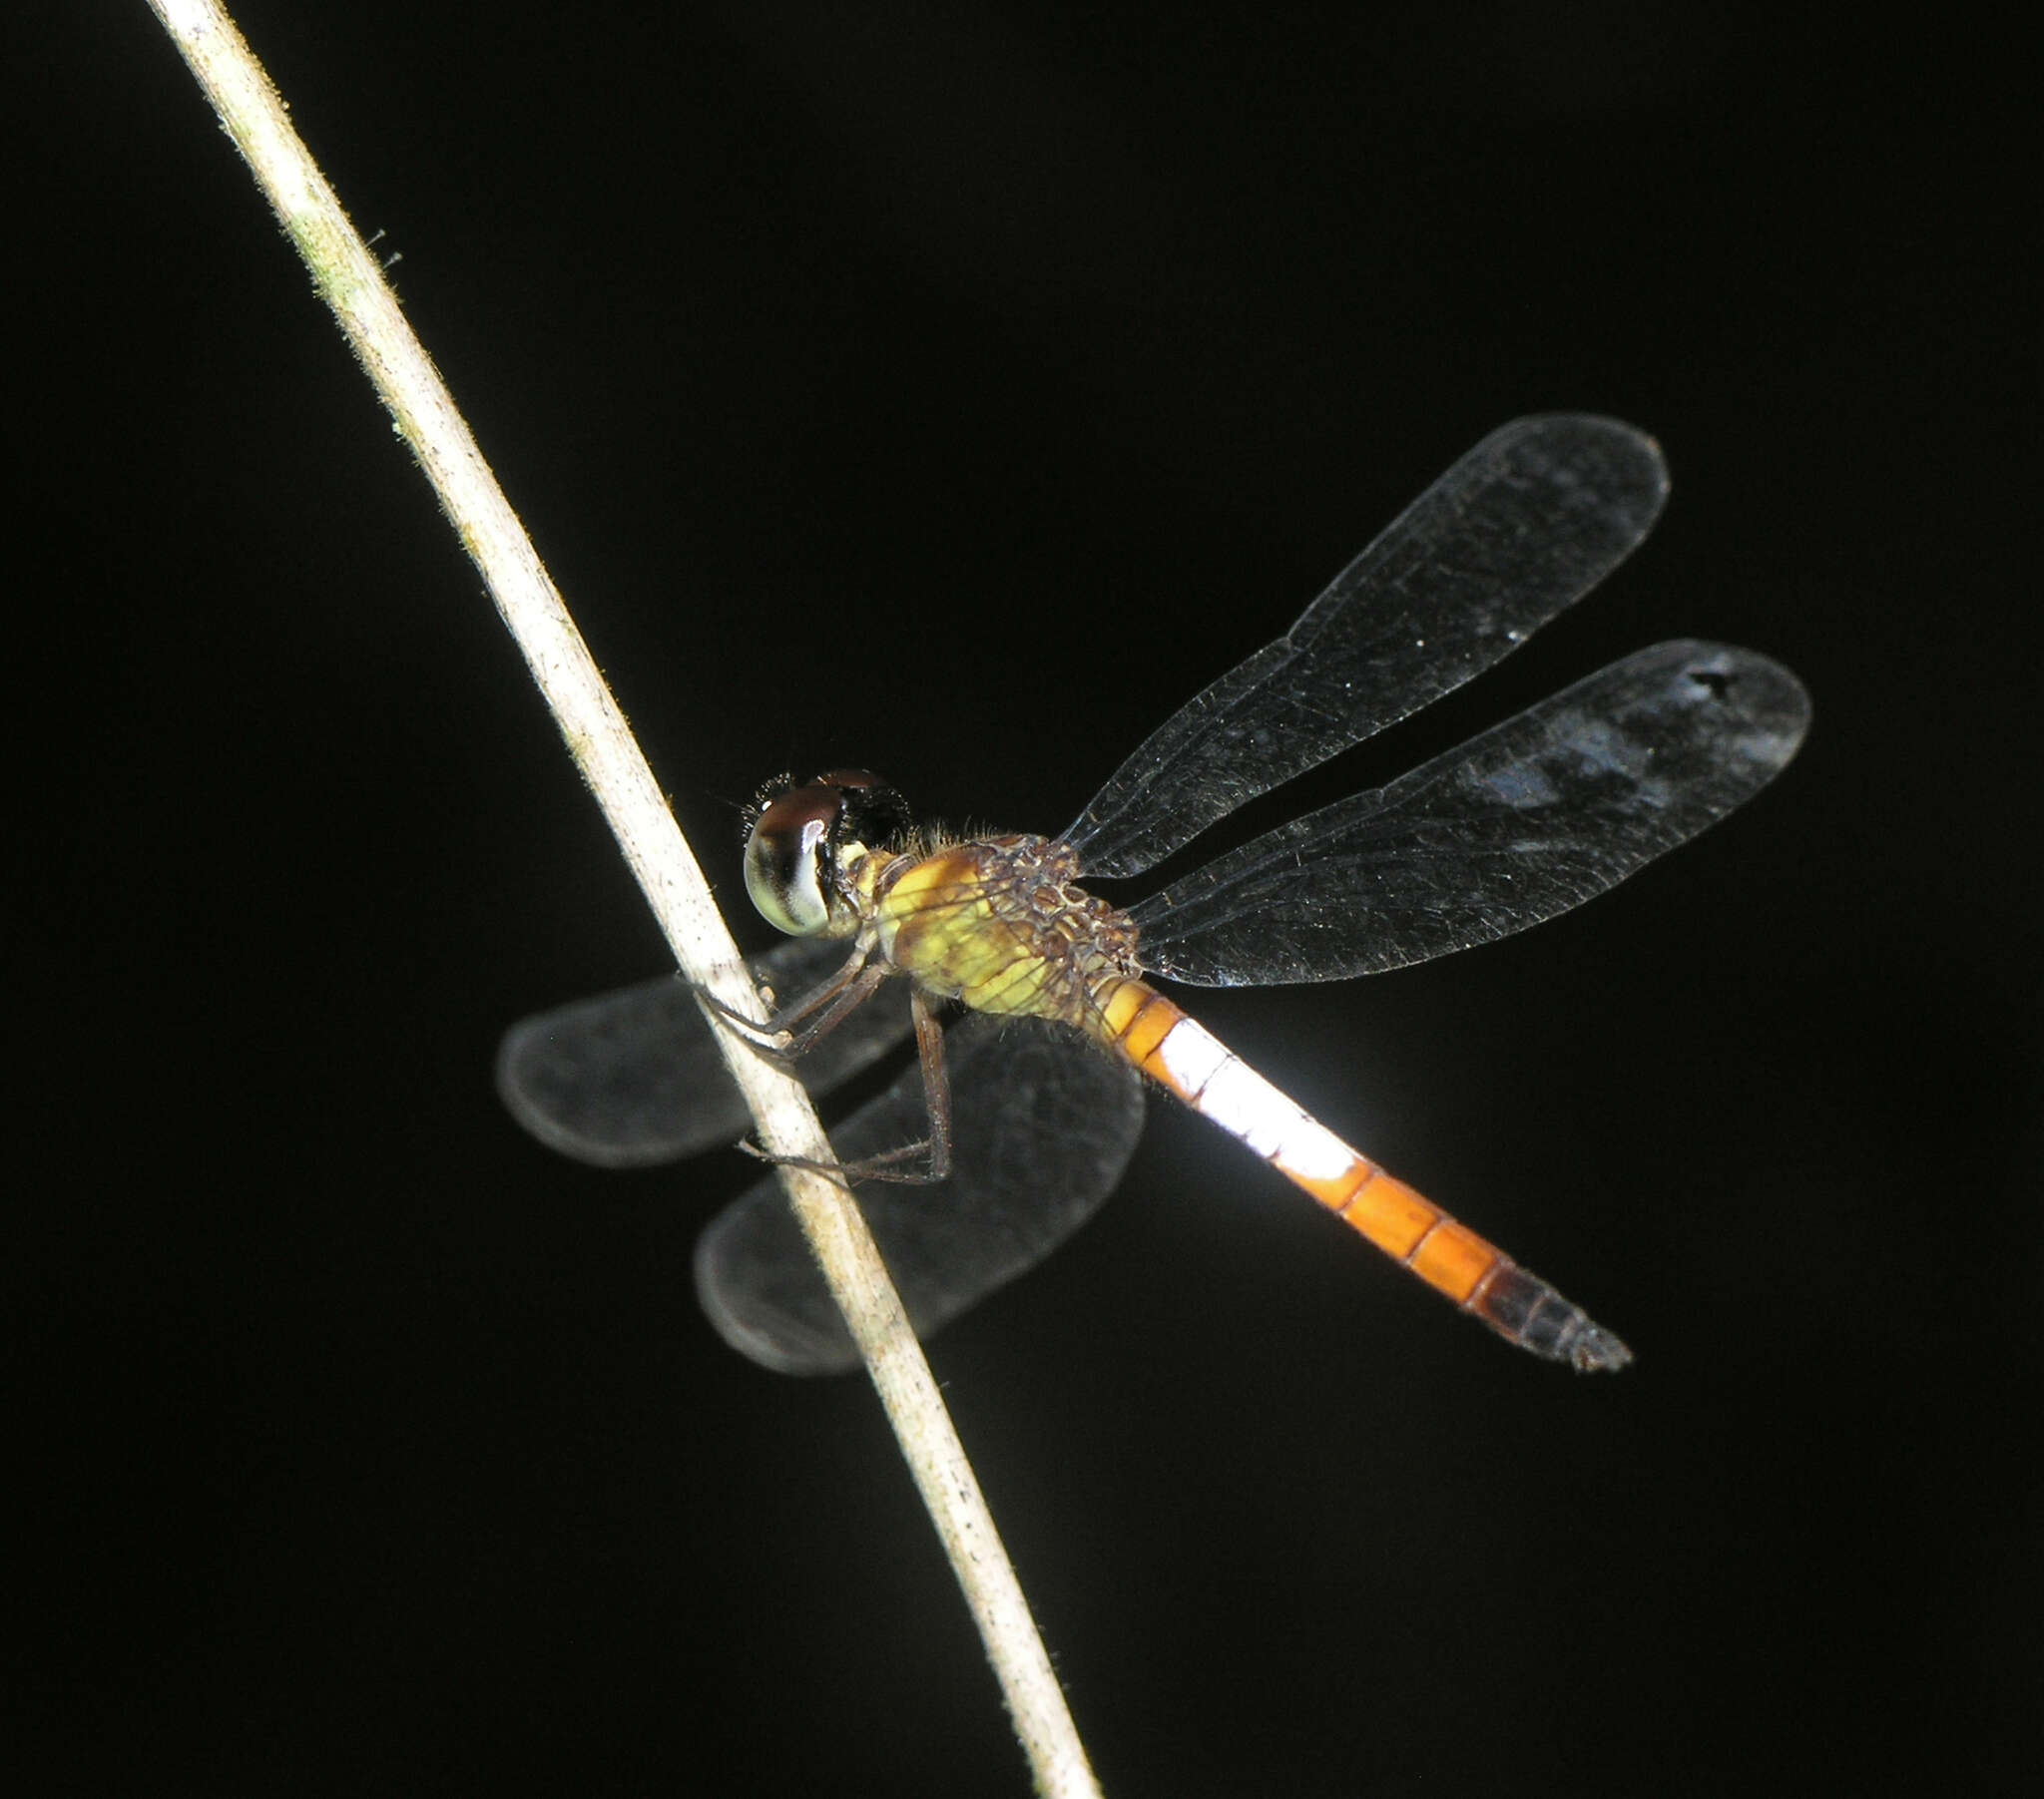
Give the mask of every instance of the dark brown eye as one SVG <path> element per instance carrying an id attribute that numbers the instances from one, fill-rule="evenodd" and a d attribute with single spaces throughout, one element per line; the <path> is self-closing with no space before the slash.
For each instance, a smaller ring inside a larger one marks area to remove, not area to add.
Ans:
<path id="1" fill-rule="evenodd" d="M 828 862 L 844 803 L 842 790 L 832 785 L 812 784 L 788 789 L 763 807 L 749 835 L 744 860 L 745 885 L 757 909 L 773 927 L 793 936 L 819 935 L 830 925 L 833 878 Z"/>
<path id="2" fill-rule="evenodd" d="M 854 847 L 885 847 L 904 839 L 912 822 L 900 794 L 877 775 L 861 770 L 831 770 L 799 785 L 785 778 L 765 786 L 749 812 L 751 823 L 744 860 L 746 884 L 758 910 L 779 930 L 795 936 L 815 936 L 835 928 L 848 933 L 852 915 L 840 885 L 841 852 Z"/>

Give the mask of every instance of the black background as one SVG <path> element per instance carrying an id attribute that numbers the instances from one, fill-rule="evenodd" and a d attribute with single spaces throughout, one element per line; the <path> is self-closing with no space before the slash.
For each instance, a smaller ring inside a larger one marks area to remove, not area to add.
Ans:
<path id="1" fill-rule="evenodd" d="M 1509 667 L 1344 764 L 1336 785 L 1378 777 L 1645 642 L 1690 633 L 1760 646 L 1800 671 L 1817 700 L 1811 741 L 1777 787 L 1695 847 L 1532 937 L 1361 985 L 1201 998 L 1201 1016 L 1329 1122 L 1551 1277 L 1635 1343 L 1635 1370 L 1592 1381 L 1514 1355 L 1377 1260 L 1203 1124 L 1160 1106 L 1122 1198 L 1052 1264 L 937 1341 L 933 1356 L 1111 1793 L 2010 1791 L 2037 1768 L 2040 993 L 2034 834 L 2038 455 L 2031 110 L 2016 51 L 1943 14 L 1918 37 L 1734 6 L 1046 9 L 262 0 L 241 18 L 402 294 L 629 709 L 714 877 L 736 889 L 736 802 L 783 765 L 883 767 L 934 813 L 1050 830 L 1176 701 L 1274 634 L 1396 509 L 1484 431 L 1526 410 L 1608 410 L 1662 438 L 1675 499 L 1639 558 Z M 560 1163 L 512 1129 L 488 1084 L 496 1034 L 520 1013 L 659 970 L 664 951 L 474 575 L 169 44 L 140 2 L 10 15 L 8 823 L 0 911 L 9 1021 L 8 1341 L 19 1756 L 49 1791 L 1023 1793 L 995 1688 L 865 1386 L 774 1380 L 727 1352 L 694 1309 L 688 1248 L 742 1163 L 611 1178 Z"/>

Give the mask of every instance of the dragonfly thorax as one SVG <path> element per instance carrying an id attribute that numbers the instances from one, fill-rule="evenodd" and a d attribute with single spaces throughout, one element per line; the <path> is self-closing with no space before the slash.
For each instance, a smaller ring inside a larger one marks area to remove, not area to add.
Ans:
<path id="1" fill-rule="evenodd" d="M 1097 1018 L 1102 985 L 1139 975 L 1136 928 L 1125 912 L 1077 884 L 1078 857 L 1068 844 L 1035 836 L 1012 834 L 940 845 L 919 856 L 896 856 L 874 871 L 870 907 L 877 948 L 886 961 L 934 997 L 959 1000 L 978 1012 L 1045 1017 L 1086 1028 Z"/>

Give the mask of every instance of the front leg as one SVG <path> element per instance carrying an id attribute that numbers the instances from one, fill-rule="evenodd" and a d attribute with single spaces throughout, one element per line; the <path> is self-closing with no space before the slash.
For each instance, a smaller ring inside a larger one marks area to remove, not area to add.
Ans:
<path id="1" fill-rule="evenodd" d="M 769 1018 L 763 1023 L 735 1010 L 703 987 L 693 989 L 700 1005 L 729 1026 L 754 1049 L 780 1062 L 800 1056 L 873 994 L 891 971 L 883 964 L 870 964 L 871 944 L 861 941 L 848 950 L 845 962 L 828 979 L 786 1007 L 775 1007 L 771 990 L 763 985 L 760 990 L 769 1009 Z M 796 1030 L 805 1018 L 811 1022 Z"/>

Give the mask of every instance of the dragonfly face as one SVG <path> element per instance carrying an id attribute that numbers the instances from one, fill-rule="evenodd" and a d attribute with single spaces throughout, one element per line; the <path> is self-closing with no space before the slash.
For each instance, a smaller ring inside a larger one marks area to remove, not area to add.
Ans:
<path id="1" fill-rule="evenodd" d="M 846 870 L 876 846 L 905 836 L 909 822 L 905 805 L 891 786 L 866 770 L 836 770 L 799 784 L 785 778 L 766 784 L 749 810 L 750 824 L 744 858 L 744 873 L 748 893 L 766 921 L 789 936 L 843 938 L 856 932 L 858 922 L 846 883 Z"/>
<path id="2" fill-rule="evenodd" d="M 1550 1286 L 1345 1143 L 1234 1057 L 1147 978 L 1210 986 L 1349 979 L 1497 939 L 1570 909 L 1701 831 L 1761 789 L 1792 757 L 1808 723 L 1808 698 L 1791 673 L 1755 652 L 1684 640 L 1628 657 L 1393 782 L 1282 824 L 1123 911 L 1088 893 L 1082 880 L 1141 875 L 1235 809 L 1462 684 L 1592 588 L 1646 536 L 1667 493 L 1653 440 L 1613 420 L 1563 415 L 1525 419 L 1491 434 L 1427 491 L 1279 639 L 1199 693 L 1149 737 L 1059 837 L 916 838 L 895 792 L 871 775 L 842 770 L 766 794 L 746 849 L 747 886 L 768 920 L 799 938 L 762 972 L 778 991 L 800 991 L 850 953 L 808 1080 L 819 1092 L 908 1029 L 884 990 L 911 988 L 919 1018 L 933 999 L 1040 1026 L 964 1027 L 921 1085 L 935 1112 L 947 1085 L 958 1159 L 943 1187 L 861 1197 L 917 1326 L 930 1330 L 1050 1252 L 1112 1189 L 1141 1118 L 1131 1069 L 1178 1096 L 1414 1273 L 1515 1344 L 1584 1370 L 1623 1367 L 1631 1352 Z M 620 1163 L 685 1152 L 703 1139 L 680 1118 L 717 1080 L 707 1033 L 647 987 L 527 1020 L 507 1038 L 498 1073 L 507 1104 L 541 1137 L 588 1159 Z M 697 1256 L 699 1294 L 726 1338 L 768 1366 L 805 1373 L 849 1365 L 849 1351 L 802 1243 L 771 1190 L 743 1197 L 706 1231 Z M 916 1083 L 908 1080 L 833 1137 L 848 1161 L 913 1136 Z"/>

